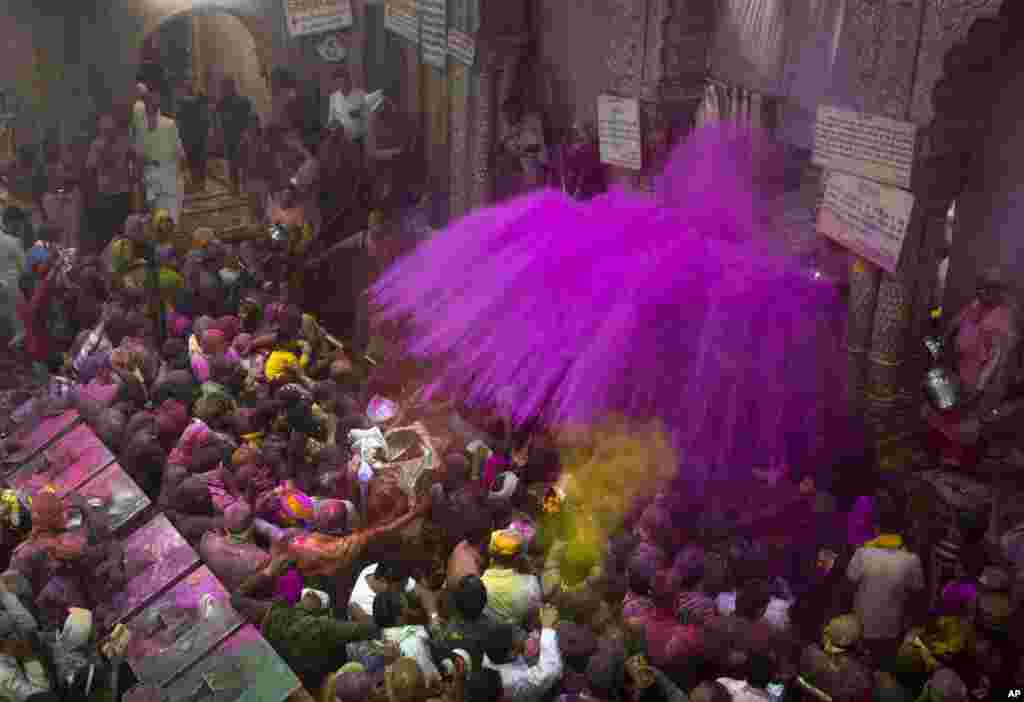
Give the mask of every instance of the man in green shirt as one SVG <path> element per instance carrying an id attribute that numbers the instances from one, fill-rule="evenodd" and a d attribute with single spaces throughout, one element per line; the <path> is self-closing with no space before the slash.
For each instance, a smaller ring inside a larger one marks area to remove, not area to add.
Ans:
<path id="1" fill-rule="evenodd" d="M 323 603 L 324 594 L 307 591 L 298 605 L 292 606 L 280 600 L 264 599 L 261 595 L 272 592 L 276 579 L 291 567 L 292 561 L 285 553 L 274 557 L 266 567 L 249 577 L 232 597 L 232 606 L 259 627 L 264 637 L 292 669 L 308 689 L 317 689 L 326 675 L 340 668 L 346 662 L 345 647 L 349 643 L 380 638 L 379 628 L 374 623 L 359 623 L 343 621 L 333 618 Z"/>

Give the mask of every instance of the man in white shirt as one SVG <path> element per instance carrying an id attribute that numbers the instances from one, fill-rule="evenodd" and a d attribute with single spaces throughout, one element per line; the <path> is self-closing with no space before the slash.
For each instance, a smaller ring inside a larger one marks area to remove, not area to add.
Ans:
<path id="1" fill-rule="evenodd" d="M 485 655 L 483 666 L 497 671 L 501 677 L 504 693 L 502 702 L 539 702 L 561 678 L 564 666 L 555 629 L 558 619 L 558 610 L 548 604 L 540 609 L 541 632 L 539 657 L 535 665 L 530 665 L 522 655 L 526 638 L 521 634 L 513 645 L 505 662 L 495 663 Z"/>
<path id="2" fill-rule="evenodd" d="M 143 97 L 146 110 L 142 113 L 134 112 L 133 130 L 137 150 L 144 155 L 144 178 L 147 200 L 153 210 L 166 209 L 174 221 L 178 224 L 184 198 L 183 183 L 180 178 L 179 163 L 185 159 L 184 148 L 180 138 L 176 122 L 160 113 L 160 95 L 150 90 Z"/>
<path id="3" fill-rule="evenodd" d="M 394 565 L 390 563 L 375 563 L 368 566 L 361 571 L 351 593 L 349 601 L 349 612 L 351 617 L 356 620 L 368 620 L 372 618 L 374 602 L 378 593 L 397 590 L 402 587 L 401 576 Z M 411 594 L 416 590 L 417 584 L 413 578 L 404 578 L 404 591 Z"/>
<path id="4" fill-rule="evenodd" d="M 911 596 L 923 592 L 925 585 L 922 563 L 919 556 L 907 550 L 900 533 L 902 518 L 901 511 L 891 498 L 879 497 L 879 537 L 861 546 L 854 554 L 847 569 L 847 578 L 857 586 L 854 609 L 862 624 L 864 645 L 880 660 L 895 656 L 908 625 L 906 613 Z"/>

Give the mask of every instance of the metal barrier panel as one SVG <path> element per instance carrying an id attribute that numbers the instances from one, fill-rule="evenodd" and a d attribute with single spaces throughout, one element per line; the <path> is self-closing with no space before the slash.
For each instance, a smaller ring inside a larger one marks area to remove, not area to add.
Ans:
<path id="1" fill-rule="evenodd" d="M 302 686 L 299 679 L 253 626 L 246 625 L 166 687 L 165 702 L 190 702 L 197 699 L 206 702 L 282 702 Z"/>
<path id="2" fill-rule="evenodd" d="M 129 619 L 160 596 L 168 588 L 200 564 L 200 558 L 196 552 L 163 514 L 160 514 L 126 538 L 123 543 L 125 567 L 128 580 L 123 589 L 113 596 L 109 604 L 110 615 L 104 624 L 108 629 L 118 622 Z"/>
<path id="3" fill-rule="evenodd" d="M 127 626 L 133 636 L 126 654 L 126 661 L 141 683 L 156 685 L 164 685 L 201 659 L 245 623 L 230 605 L 230 596 L 208 568 L 203 566 L 156 599 L 141 612 L 128 621 Z"/>
<path id="4" fill-rule="evenodd" d="M 24 465 L 8 478 L 8 482 L 14 487 L 34 494 L 47 485 L 54 487 L 62 497 L 79 488 L 113 462 L 115 457 L 88 425 L 83 423 L 77 425 L 31 461 Z"/>

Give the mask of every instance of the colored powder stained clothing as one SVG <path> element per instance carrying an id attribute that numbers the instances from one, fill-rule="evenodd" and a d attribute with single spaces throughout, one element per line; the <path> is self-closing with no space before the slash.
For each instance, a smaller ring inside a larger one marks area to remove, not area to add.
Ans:
<path id="1" fill-rule="evenodd" d="M 542 599 L 542 592 L 539 579 L 533 575 L 519 573 L 512 569 L 492 567 L 485 571 L 481 579 L 486 587 L 488 597 L 485 615 L 495 620 L 511 624 L 523 625 L 530 613 L 539 609 Z"/>
<path id="2" fill-rule="evenodd" d="M 380 630 L 375 625 L 340 621 L 331 617 L 312 613 L 302 608 L 290 606 L 284 603 L 275 603 L 262 621 L 261 631 L 266 639 L 297 674 L 305 680 L 321 677 L 338 668 L 345 660 L 346 644 L 375 638 Z"/>
<path id="3" fill-rule="evenodd" d="M 133 116 L 133 125 L 137 147 L 144 156 L 145 162 L 143 177 L 146 191 L 146 199 L 153 208 L 167 210 L 174 222 L 179 221 L 183 199 L 183 188 L 179 178 L 178 157 L 183 149 L 179 135 L 177 124 L 169 118 L 159 115 L 156 129 L 150 129 L 146 112 L 135 112 Z"/>
<path id="4" fill-rule="evenodd" d="M 196 449 L 209 441 L 214 434 L 202 420 L 194 419 L 182 434 L 177 444 L 171 452 L 168 458 L 168 465 L 174 465 L 189 466 L 192 461 L 192 457 Z"/>
<path id="5" fill-rule="evenodd" d="M 76 329 L 66 307 L 58 297 L 59 285 L 55 280 L 49 278 L 41 280 L 34 273 L 25 273 L 26 280 L 22 284 L 23 289 L 31 290 L 29 299 L 22 301 L 19 305 L 19 315 L 26 332 L 26 351 L 34 361 L 48 362 L 63 348 L 69 347 L 74 340 Z"/>
<path id="6" fill-rule="evenodd" d="M 922 564 L 918 556 L 897 546 L 891 547 L 895 541 L 883 535 L 857 549 L 847 568 L 847 577 L 857 585 L 854 609 L 863 624 L 863 635 L 866 640 L 896 638 L 903 635 L 905 607 L 910 597 L 923 591 L 925 585 Z"/>
<path id="7" fill-rule="evenodd" d="M 331 576 L 351 570 L 365 552 L 372 535 L 364 531 L 342 537 L 338 537 L 317 533 L 302 534 L 292 538 L 288 546 L 289 551 L 294 555 L 298 569 L 305 577 Z"/>

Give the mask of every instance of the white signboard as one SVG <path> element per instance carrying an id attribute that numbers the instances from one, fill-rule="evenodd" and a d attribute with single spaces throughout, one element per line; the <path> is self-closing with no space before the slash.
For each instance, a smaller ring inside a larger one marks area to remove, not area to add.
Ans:
<path id="1" fill-rule="evenodd" d="M 420 23 L 422 51 L 422 60 L 426 64 L 442 70 L 447 67 L 447 0 L 417 0 L 417 12 Z"/>
<path id="2" fill-rule="evenodd" d="M 598 99 L 598 109 L 600 157 L 602 163 L 634 170 L 642 170 L 642 145 L 639 106 L 639 100 L 608 95 L 600 95 Z"/>
<path id="3" fill-rule="evenodd" d="M 394 33 L 415 44 L 419 45 L 419 17 L 417 11 L 417 0 L 386 0 L 385 11 L 385 27 Z"/>
<path id="4" fill-rule="evenodd" d="M 353 16 L 351 0 L 285 0 L 285 8 L 286 20 L 290 36 L 294 37 L 310 35 L 353 27 Z"/>
<path id="5" fill-rule="evenodd" d="M 448 47 L 448 55 L 454 60 L 467 66 L 472 66 L 475 61 L 475 40 L 473 36 L 455 29 L 449 29 L 447 37 Z"/>
<path id="6" fill-rule="evenodd" d="M 820 106 L 816 115 L 813 162 L 827 170 L 851 173 L 868 179 L 906 189 L 910 189 L 917 134 L 917 125 L 829 106 Z"/>
<path id="7" fill-rule="evenodd" d="M 845 173 L 828 172 L 824 201 L 818 212 L 818 231 L 858 255 L 891 273 L 896 273 L 915 197 L 908 192 Z"/>

